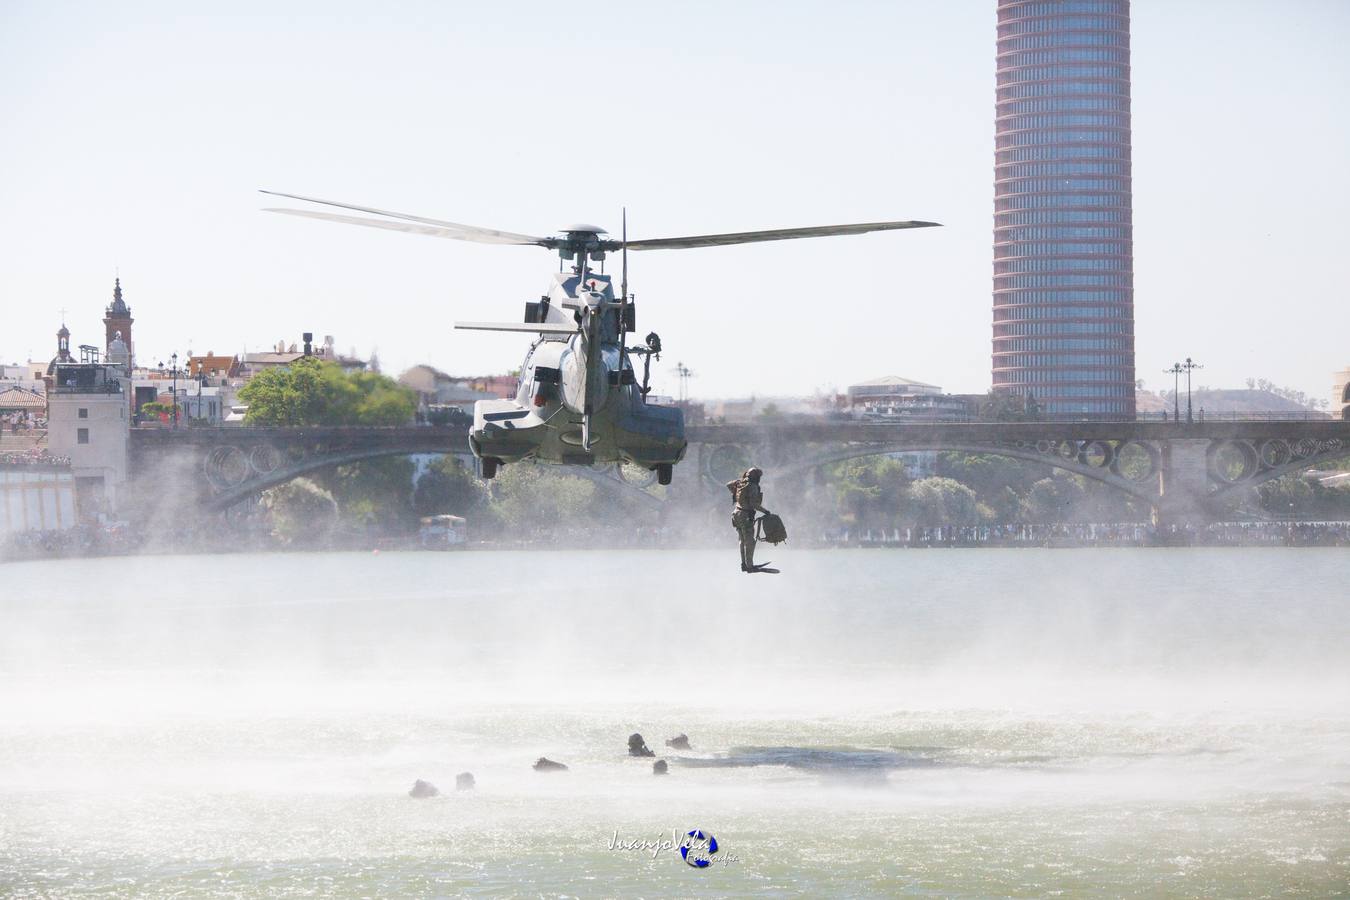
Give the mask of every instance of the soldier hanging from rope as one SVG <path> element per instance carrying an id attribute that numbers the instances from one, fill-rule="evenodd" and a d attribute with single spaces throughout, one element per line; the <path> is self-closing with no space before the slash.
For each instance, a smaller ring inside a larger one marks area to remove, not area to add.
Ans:
<path id="1" fill-rule="evenodd" d="M 726 484 L 734 499 L 734 509 L 732 517 L 732 525 L 736 530 L 739 538 L 741 558 L 741 568 L 743 572 L 754 572 L 755 528 L 755 519 L 756 511 L 767 515 L 769 511 L 762 506 L 762 492 L 759 483 L 763 473 L 758 467 L 750 467 L 741 478 Z"/>

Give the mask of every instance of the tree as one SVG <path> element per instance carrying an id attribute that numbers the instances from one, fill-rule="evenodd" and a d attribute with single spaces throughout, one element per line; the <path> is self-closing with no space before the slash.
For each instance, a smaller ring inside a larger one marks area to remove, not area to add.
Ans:
<path id="1" fill-rule="evenodd" d="M 1037 520 L 1043 522 L 1067 522 L 1076 520 L 1078 512 L 1084 501 L 1086 492 L 1080 480 L 1070 477 L 1052 475 L 1038 481 L 1032 485 L 1028 497 L 1027 507 Z"/>
<path id="2" fill-rule="evenodd" d="M 337 516 L 337 505 L 332 495 L 309 479 L 301 477 L 263 492 L 263 502 L 272 515 L 273 532 L 287 544 L 306 546 L 316 545 L 329 535 Z"/>
<path id="3" fill-rule="evenodd" d="M 319 473 L 315 478 L 329 489 L 336 501 L 344 528 L 370 534 L 376 531 L 391 532 L 408 531 L 416 526 L 416 518 L 412 504 L 414 463 L 406 456 L 392 456 L 359 461 Z"/>
<path id="4" fill-rule="evenodd" d="M 595 484 L 584 478 L 553 471 L 551 467 L 527 464 L 514 464 L 504 468 L 494 481 L 492 492 L 492 507 L 504 525 L 516 536 L 553 533 L 568 523 L 588 521 L 590 508 L 596 493 Z"/>
<path id="5" fill-rule="evenodd" d="M 959 525 L 980 524 L 983 512 L 987 512 L 987 506 L 982 510 L 974 491 L 953 479 L 938 477 L 930 477 L 915 482 L 910 486 L 907 510 L 915 523 L 922 525 Z"/>
<path id="6" fill-rule="evenodd" d="M 452 455 L 445 455 L 431 464 L 418 480 L 413 495 L 413 507 L 419 516 L 453 514 L 468 518 L 485 506 L 488 500 L 488 494 L 483 484 Z"/>
<path id="7" fill-rule="evenodd" d="M 910 479 L 902 461 L 890 457 L 879 456 L 842 462 L 835 466 L 832 473 L 835 485 L 836 501 L 840 512 L 858 524 L 889 525 L 893 523 L 901 508 Z"/>
<path id="8" fill-rule="evenodd" d="M 321 361 L 314 357 L 301 357 L 287 367 L 265 370 L 254 377 L 239 393 L 240 400 L 248 404 L 246 424 L 282 426 L 327 425 L 396 425 L 412 422 L 415 410 L 414 393 L 385 376 L 371 372 L 346 373 L 336 364 Z"/>

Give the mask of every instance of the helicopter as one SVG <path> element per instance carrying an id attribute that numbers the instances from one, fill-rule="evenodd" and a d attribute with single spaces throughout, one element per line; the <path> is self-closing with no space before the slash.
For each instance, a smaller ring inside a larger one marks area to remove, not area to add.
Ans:
<path id="1" fill-rule="evenodd" d="M 273 191 L 261 193 L 379 216 L 370 218 L 307 209 L 267 208 L 268 212 L 481 243 L 535 246 L 557 251 L 561 266 L 538 301 L 526 302 L 522 322 L 456 322 L 455 329 L 536 334 L 522 363 L 516 397 L 476 401 L 469 443 L 484 479 L 492 479 L 503 464 L 527 460 L 568 465 L 626 463 L 656 472 L 659 484 L 670 485 L 674 465 L 684 457 L 687 447 L 682 409 L 648 401 L 651 361 L 663 351 L 659 335 L 649 332 L 642 344 L 626 346 L 636 329 L 635 297 L 628 292 L 627 251 L 681 249 L 937 226 L 933 221 L 896 221 L 628 240 L 625 209 L 621 237 L 615 240 L 600 226 L 584 224 L 565 225 L 556 236 L 534 236 Z M 606 254 L 618 250 L 622 257 L 622 278 L 617 294 L 612 277 L 602 272 Z M 639 384 L 634 360 L 641 358 L 644 372 Z M 603 264 L 597 273 L 591 263 Z"/>

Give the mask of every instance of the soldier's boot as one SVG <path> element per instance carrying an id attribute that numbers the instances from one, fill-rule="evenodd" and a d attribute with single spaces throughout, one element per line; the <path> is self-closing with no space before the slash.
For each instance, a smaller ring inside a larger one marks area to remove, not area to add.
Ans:
<path id="1" fill-rule="evenodd" d="M 755 541 L 747 541 L 744 553 L 745 559 L 745 571 L 752 571 L 755 565 L 754 563 Z"/>

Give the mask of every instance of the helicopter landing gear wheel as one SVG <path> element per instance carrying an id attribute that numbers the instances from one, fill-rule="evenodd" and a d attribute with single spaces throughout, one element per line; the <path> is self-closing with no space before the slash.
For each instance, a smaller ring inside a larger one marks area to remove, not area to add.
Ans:
<path id="1" fill-rule="evenodd" d="M 655 468 L 657 475 L 657 480 L 660 485 L 670 485 L 673 477 L 673 464 L 665 463 L 667 464 L 658 464 Z"/>
<path id="2" fill-rule="evenodd" d="M 485 480 L 490 480 L 494 478 L 501 463 L 500 459 L 492 457 L 482 457 L 480 460 L 480 467 L 481 477 Z"/>

